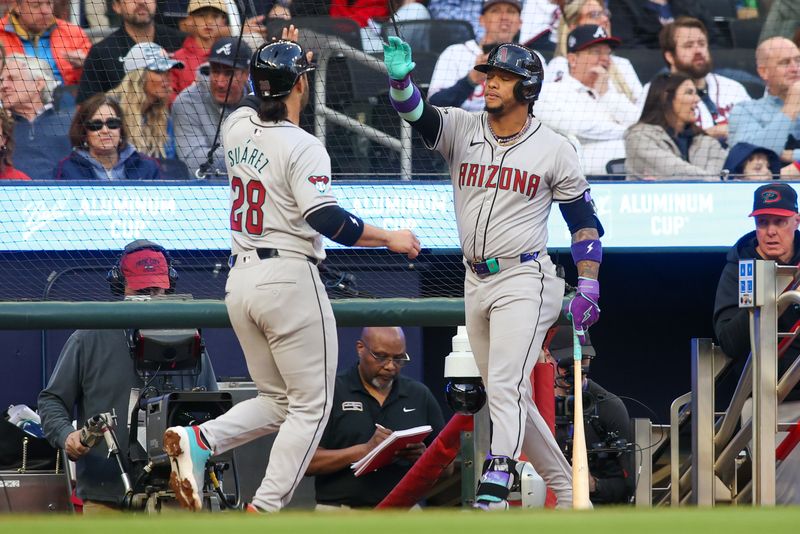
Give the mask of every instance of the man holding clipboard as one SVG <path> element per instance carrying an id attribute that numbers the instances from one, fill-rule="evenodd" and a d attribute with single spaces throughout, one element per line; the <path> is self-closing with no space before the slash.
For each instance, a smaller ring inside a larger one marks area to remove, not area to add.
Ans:
<path id="1" fill-rule="evenodd" d="M 409 362 L 403 330 L 398 327 L 363 328 L 361 338 L 356 343 L 359 364 L 337 376 L 331 414 L 323 436 L 306 474 L 316 476 L 315 482 L 317 509 L 340 508 L 370 508 L 375 506 L 389 493 L 421 455 L 443 427 L 444 421 L 440 408 L 429 389 L 422 383 L 400 375 L 400 369 Z M 391 435 L 393 431 L 401 431 L 430 424 L 432 431 L 421 441 L 412 441 L 395 452 L 395 460 L 384 466 L 356 477 L 351 465 L 360 460 Z"/>

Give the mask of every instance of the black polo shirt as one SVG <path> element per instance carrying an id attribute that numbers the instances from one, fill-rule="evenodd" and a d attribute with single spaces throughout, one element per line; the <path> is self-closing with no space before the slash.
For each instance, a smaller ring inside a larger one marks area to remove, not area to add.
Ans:
<path id="1" fill-rule="evenodd" d="M 434 429 L 424 442 L 429 445 L 444 426 L 444 419 L 440 408 L 429 389 L 423 383 L 398 375 L 382 407 L 365 389 L 358 374 L 359 369 L 355 366 L 337 377 L 331 414 L 319 446 L 328 449 L 342 449 L 369 441 L 376 429 L 376 423 L 392 430 L 402 430 L 428 424 Z M 410 468 L 412 464 L 404 460 L 397 460 L 390 465 L 356 478 L 350 466 L 331 474 L 315 476 L 316 502 L 323 504 L 357 507 L 374 507 L 393 489 Z"/>
<path id="2" fill-rule="evenodd" d="M 136 43 L 126 32 L 123 25 L 109 36 L 92 46 L 85 61 L 82 75 L 79 82 L 79 87 L 76 102 L 80 103 L 97 93 L 104 93 L 118 86 L 125 75 L 123 63 L 125 56 Z M 187 35 L 175 29 L 156 24 L 155 28 L 154 41 L 168 52 L 173 53 L 182 47 Z"/>

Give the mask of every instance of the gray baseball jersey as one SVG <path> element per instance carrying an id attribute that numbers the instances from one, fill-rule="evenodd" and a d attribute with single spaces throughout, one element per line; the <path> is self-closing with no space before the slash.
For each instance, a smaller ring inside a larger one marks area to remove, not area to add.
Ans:
<path id="1" fill-rule="evenodd" d="M 486 113 L 471 113 L 455 108 L 436 108 L 442 119 L 433 147 L 449 162 L 454 192 L 455 212 L 463 254 L 468 261 L 496 258 L 519 259 L 524 253 L 526 259 L 489 275 L 479 275 L 467 267 L 465 281 L 466 327 L 476 363 L 486 384 L 492 430 L 490 454 L 517 459 L 524 453 L 557 496 L 559 507 L 570 507 L 572 502 L 571 468 L 532 400 L 531 374 L 540 352 L 547 330 L 558 318 L 564 293 L 564 281 L 556 276 L 554 267 L 547 253 L 547 222 L 553 201 L 570 201 L 580 197 L 590 188 L 581 170 L 577 154 L 567 140 L 533 118 L 526 132 L 517 140 L 506 145 L 498 144 L 488 126 Z"/>
<path id="2" fill-rule="evenodd" d="M 454 187 L 454 202 L 461 247 L 467 259 L 512 258 L 528 252 L 545 252 L 547 244 L 547 222 L 553 201 L 571 201 L 581 196 L 589 187 L 581 169 L 575 150 L 567 140 L 534 118 L 525 135 L 513 145 L 501 146 L 494 142 L 485 113 L 470 113 L 457 108 L 438 108 L 442 119 L 442 126 L 434 147 L 450 164 L 451 179 Z"/>
<path id="3" fill-rule="evenodd" d="M 286 121 L 264 124 L 258 120 L 256 111 L 248 107 L 243 107 L 231 114 L 221 128 L 226 163 L 231 187 L 231 209 L 230 218 L 233 253 L 264 247 L 287 250 L 321 259 L 325 257 L 322 236 L 306 222 L 305 217 L 310 213 L 324 206 L 337 204 L 335 198 L 330 194 L 331 182 L 330 158 L 321 142 L 291 122 Z"/>
<path id="4" fill-rule="evenodd" d="M 230 115 L 222 127 L 222 139 L 231 188 L 231 210 L 232 248 L 235 258 L 227 281 L 225 302 L 232 326 L 243 349 L 249 373 L 259 392 L 256 397 L 239 403 L 220 417 L 202 424 L 201 429 L 209 444 L 217 453 L 239 446 L 268 433 L 278 432 L 270 456 L 265 476 L 252 501 L 260 510 L 277 511 L 286 505 L 303 476 L 323 434 L 331 409 L 338 354 L 335 319 L 317 268 L 307 257 L 324 259 L 321 236 L 306 223 L 304 216 L 323 206 L 336 203 L 330 192 L 330 160 L 320 142 L 290 122 L 262 123 L 253 109 L 241 108 Z M 258 248 L 276 249 L 279 257 L 261 257 Z"/>

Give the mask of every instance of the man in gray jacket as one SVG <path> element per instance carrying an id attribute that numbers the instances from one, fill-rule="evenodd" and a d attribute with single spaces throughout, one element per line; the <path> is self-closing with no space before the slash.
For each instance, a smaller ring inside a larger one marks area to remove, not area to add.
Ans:
<path id="1" fill-rule="evenodd" d="M 215 141 L 215 135 L 221 114 L 225 117 L 234 110 L 245 95 L 249 72 L 249 63 L 252 51 L 244 42 L 240 43 L 237 38 L 225 37 L 219 39 L 212 45 L 207 65 L 202 65 L 199 69 L 194 83 L 179 94 L 173 105 L 172 114 L 175 130 L 175 141 L 179 159 L 185 162 L 191 174 L 199 178 L 228 178 L 220 139 L 216 140 L 219 145 L 214 152 L 209 165 L 204 165 L 208 160 L 208 154 Z"/>
<path id="2" fill-rule="evenodd" d="M 128 341 L 128 333 L 121 329 L 76 330 L 63 347 L 48 385 L 39 395 L 38 407 L 45 436 L 54 447 L 65 449 L 68 456 L 76 462 L 77 495 L 84 501 L 84 515 L 120 509 L 125 492 L 118 466 L 109 455 L 105 442 L 89 449 L 80 439 L 80 432 L 72 426 L 74 412 L 79 428 L 88 418 L 114 410 L 117 416 L 116 432 L 122 457 L 127 460 L 129 449 L 129 407 L 133 391 L 147 389 L 152 395 L 156 391 L 164 393 L 174 390 L 190 390 L 196 387 L 217 391 L 216 379 L 209 357 L 204 351 L 200 364 L 200 373 L 195 376 L 166 376 L 158 372 L 145 376 L 136 369 Z M 126 298 L 138 295 L 161 295 L 173 289 L 177 276 L 167 252 L 157 244 L 146 240 L 137 240 L 126 246 L 119 261 L 111 270 L 108 277 L 113 293 L 122 292 Z"/>

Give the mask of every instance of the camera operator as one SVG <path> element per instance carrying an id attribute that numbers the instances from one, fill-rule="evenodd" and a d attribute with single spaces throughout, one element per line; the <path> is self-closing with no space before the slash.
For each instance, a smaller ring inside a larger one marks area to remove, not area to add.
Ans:
<path id="1" fill-rule="evenodd" d="M 156 372 L 147 377 L 140 375 L 132 358 L 128 331 L 122 329 L 76 330 L 63 347 L 48 385 L 39 395 L 38 404 L 45 436 L 54 447 L 65 449 L 69 458 L 76 461 L 77 496 L 83 499 L 84 514 L 99 513 L 120 509 L 125 495 L 119 467 L 114 459 L 108 457 L 108 451 L 104 443 L 91 449 L 81 442 L 80 431 L 71 426 L 75 406 L 78 426 L 99 414 L 114 411 L 117 417 L 116 431 L 123 463 L 127 464 L 129 436 L 128 423 L 131 399 L 138 389 L 145 395 L 200 388 L 216 392 L 217 382 L 208 355 L 203 351 L 199 373 L 194 376 L 163 376 Z M 168 254 L 161 246 L 146 240 L 137 240 L 126 246 L 118 262 L 107 274 L 113 293 L 123 292 L 126 299 L 139 295 L 157 296 L 173 290 L 177 276 Z"/>
<path id="2" fill-rule="evenodd" d="M 587 335 L 587 345 L 581 347 L 582 351 L 584 422 L 589 468 L 590 501 L 595 505 L 629 503 L 635 488 L 634 457 L 631 423 L 626 407 L 620 398 L 607 391 L 588 377 L 591 360 L 596 355 Z M 569 462 L 572 457 L 572 446 L 574 403 L 573 349 L 570 329 L 561 327 L 550 344 L 550 348 L 544 349 L 546 355 L 558 364 L 556 368 L 555 386 L 556 398 L 556 439 Z"/>

